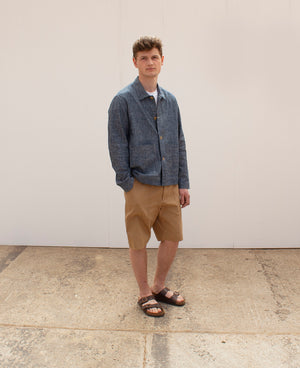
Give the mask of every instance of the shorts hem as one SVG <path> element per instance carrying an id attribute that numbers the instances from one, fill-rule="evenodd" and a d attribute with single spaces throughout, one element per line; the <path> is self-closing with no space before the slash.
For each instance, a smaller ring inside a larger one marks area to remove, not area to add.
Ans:
<path id="1" fill-rule="evenodd" d="M 157 241 L 161 241 L 159 242 L 165 241 L 169 241 L 178 242 L 183 241 L 183 238 L 182 237 L 178 238 L 164 237 L 160 237 L 158 238 L 157 236 Z"/>

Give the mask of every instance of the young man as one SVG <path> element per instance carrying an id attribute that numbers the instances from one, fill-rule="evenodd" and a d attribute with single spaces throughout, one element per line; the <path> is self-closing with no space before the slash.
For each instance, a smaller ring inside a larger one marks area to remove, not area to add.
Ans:
<path id="1" fill-rule="evenodd" d="M 159 317 L 164 315 L 164 310 L 159 301 L 179 306 L 183 305 L 185 301 L 181 295 L 166 288 L 165 281 L 178 247 L 178 242 L 182 240 L 181 208 L 190 204 L 188 172 L 186 154 L 185 141 L 181 125 L 180 113 L 175 97 L 157 84 L 157 80 L 164 60 L 161 41 L 155 37 L 142 37 L 133 44 L 133 62 L 139 73 L 134 82 L 119 92 L 113 99 L 109 108 L 109 117 L 108 130 L 110 155 L 113 167 L 116 173 L 116 183 L 124 190 L 125 200 L 125 214 L 126 228 L 129 244 L 131 262 L 139 288 L 140 295 L 138 303 L 141 308 L 147 315 Z M 157 267 L 153 284 L 149 286 L 147 275 L 147 258 L 146 247 L 151 234 L 151 227 L 160 243 L 157 259 Z"/>

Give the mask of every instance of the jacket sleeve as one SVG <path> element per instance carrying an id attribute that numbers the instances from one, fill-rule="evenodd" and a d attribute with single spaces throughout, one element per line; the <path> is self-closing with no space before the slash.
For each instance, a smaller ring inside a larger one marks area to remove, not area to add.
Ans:
<path id="1" fill-rule="evenodd" d="M 108 112 L 108 142 L 109 150 L 112 166 L 116 173 L 116 183 L 126 192 L 132 188 L 134 179 L 131 175 L 129 153 L 129 144 L 128 140 L 129 132 L 129 121 L 126 100 L 119 96 L 115 96 L 110 105 Z"/>
<path id="2" fill-rule="evenodd" d="M 185 140 L 181 122 L 181 118 L 179 108 L 178 109 L 178 124 L 179 146 L 179 174 L 178 185 L 180 189 L 189 189 L 190 187 L 189 182 L 189 178 L 187 161 L 187 157 Z"/>

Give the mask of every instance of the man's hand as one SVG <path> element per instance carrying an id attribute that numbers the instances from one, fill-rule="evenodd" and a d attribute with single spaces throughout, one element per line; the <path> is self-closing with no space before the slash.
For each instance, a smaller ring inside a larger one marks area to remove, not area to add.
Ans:
<path id="1" fill-rule="evenodd" d="M 181 207 L 183 208 L 189 205 L 190 205 L 190 195 L 188 189 L 179 189 L 179 194 Z"/>

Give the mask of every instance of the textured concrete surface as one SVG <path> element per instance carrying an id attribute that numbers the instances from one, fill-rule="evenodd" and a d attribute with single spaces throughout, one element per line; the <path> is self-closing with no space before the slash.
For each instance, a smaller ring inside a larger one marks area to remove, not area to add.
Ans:
<path id="1" fill-rule="evenodd" d="M 169 367 L 276 368 L 300 368 L 300 249 L 253 250 L 237 249 L 179 249 L 168 279 L 167 285 L 182 292 L 188 302 L 183 308 L 165 306 L 166 314 L 163 318 L 156 319 L 145 316 L 137 306 L 137 288 L 126 249 L 73 248 L 69 247 L 15 247 L 0 246 L 0 368 L 58 367 L 104 367 L 130 367 L 135 368 Z M 156 249 L 149 249 L 149 276 L 153 277 L 155 267 Z"/>

